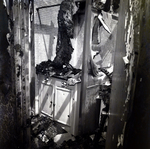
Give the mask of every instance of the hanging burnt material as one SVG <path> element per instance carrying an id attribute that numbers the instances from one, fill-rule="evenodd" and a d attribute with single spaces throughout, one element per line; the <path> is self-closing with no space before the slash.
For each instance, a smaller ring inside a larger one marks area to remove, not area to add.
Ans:
<path id="1" fill-rule="evenodd" d="M 60 9 L 58 13 L 58 36 L 56 48 L 56 55 L 53 61 L 50 60 L 41 62 L 40 64 L 36 66 L 36 74 L 41 74 L 47 76 L 57 76 L 61 77 L 65 79 L 70 77 L 70 75 L 75 75 L 81 71 L 80 69 L 76 69 L 72 67 L 69 63 L 70 59 L 71 61 L 71 56 L 74 49 L 73 49 L 70 38 L 73 38 L 74 30 L 73 15 L 77 12 L 78 8 L 73 0 L 64 0 L 60 5 Z"/>
<path id="2" fill-rule="evenodd" d="M 74 29 L 74 25 L 73 20 L 72 21 L 73 16 L 77 10 L 77 8 L 73 0 L 65 0 L 61 3 L 60 8 L 58 15 L 58 37 L 56 49 L 56 56 L 53 61 L 53 66 L 55 66 L 57 68 L 62 68 L 64 64 L 65 65 L 68 65 L 70 60 L 71 60 L 71 55 L 74 49 L 73 48 L 71 43 L 70 38 L 73 38 Z"/>

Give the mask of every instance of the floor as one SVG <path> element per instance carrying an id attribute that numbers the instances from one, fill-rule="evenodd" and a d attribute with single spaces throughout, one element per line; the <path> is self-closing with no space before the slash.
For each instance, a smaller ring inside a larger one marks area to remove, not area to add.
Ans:
<path id="1" fill-rule="evenodd" d="M 32 118 L 32 123 L 31 127 L 32 133 L 32 149 L 66 149 L 78 149 L 76 148 L 83 149 L 94 149 L 98 148 L 100 149 L 104 149 L 105 145 L 105 139 L 100 139 L 100 141 L 96 143 L 94 142 L 94 138 L 95 134 L 91 135 L 75 136 L 72 135 L 61 127 L 61 125 L 57 123 L 52 121 L 49 117 L 39 116 Z"/>

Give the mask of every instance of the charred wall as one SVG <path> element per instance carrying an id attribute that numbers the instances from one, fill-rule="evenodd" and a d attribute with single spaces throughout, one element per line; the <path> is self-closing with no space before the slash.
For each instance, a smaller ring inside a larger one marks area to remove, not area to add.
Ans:
<path id="1" fill-rule="evenodd" d="M 2 1 L 0 1 L 0 19 L 1 17 L 0 26 L 0 145 L 2 149 L 6 149 L 13 148 L 13 149 L 17 148 L 17 133 L 16 117 L 17 119 L 16 112 L 16 101 L 13 90 L 13 85 L 14 81 L 12 77 L 12 69 L 11 56 L 9 52 L 8 51 L 9 47 L 8 49 L 9 44 L 7 39 L 6 36 L 9 32 L 9 24 L 8 26 L 9 18 L 7 13 L 7 9 L 4 6 Z"/>
<path id="2" fill-rule="evenodd" d="M 125 149 L 130 149 L 134 148 L 139 149 L 143 148 L 147 149 L 150 148 L 150 144 L 149 140 L 150 136 L 149 132 L 150 124 L 150 116 L 149 118 L 150 112 L 149 113 L 150 105 L 150 97 L 149 92 L 150 86 L 149 81 L 150 83 L 150 70 L 149 72 L 150 65 L 149 61 L 150 57 L 149 46 L 150 48 L 150 41 L 149 37 L 150 27 L 150 20 L 149 22 L 150 14 L 149 10 L 150 8 L 150 2 L 146 0 L 144 0 L 143 2 L 142 0 L 140 7 L 136 7 L 139 8 L 134 10 L 140 12 L 139 17 L 140 15 L 140 33 L 139 31 L 140 36 L 140 40 L 136 43 L 134 44 L 138 45 L 139 43 L 139 50 L 135 52 L 139 55 L 137 73 L 135 91 L 133 99 L 133 108 L 131 116 L 127 124 L 126 134 Z M 134 5 L 138 5 L 138 1 L 135 1 Z M 137 39 L 136 36 L 135 39 Z"/>
<path id="3" fill-rule="evenodd" d="M 30 143 L 30 128 L 26 126 L 30 123 L 29 118 L 31 110 L 30 99 L 30 92 L 34 93 L 34 85 L 31 90 L 31 85 L 33 85 L 33 79 L 34 69 L 31 70 L 33 64 L 33 60 L 30 55 L 33 54 L 31 38 L 32 37 L 33 29 L 31 32 L 32 25 L 32 15 L 33 11 L 32 8 L 33 4 L 32 1 L 5 1 L 4 6 L 2 1 L 0 1 L 0 19 L 1 17 L 0 26 L 0 32 L 1 30 L 0 39 L 0 101 L 1 99 L 0 106 L 0 144 L 1 148 L 9 149 L 10 148 L 14 149 L 17 148 L 28 148 Z"/>

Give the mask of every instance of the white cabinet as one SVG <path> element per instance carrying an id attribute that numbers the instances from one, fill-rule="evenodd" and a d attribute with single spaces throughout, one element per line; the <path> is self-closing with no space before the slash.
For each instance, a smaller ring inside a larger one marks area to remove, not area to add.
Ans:
<path id="1" fill-rule="evenodd" d="M 44 114 L 53 118 L 53 120 L 58 122 L 62 124 L 66 130 L 70 132 L 71 134 L 76 135 L 78 134 L 79 113 L 80 93 L 80 83 L 77 84 L 73 86 L 68 86 L 64 87 L 63 84 L 65 81 L 65 80 L 52 77 L 51 77 L 46 80 L 45 80 L 44 76 L 40 75 L 38 77 L 38 88 L 39 94 L 38 96 L 39 102 L 38 106 L 39 112 L 40 113 Z"/>

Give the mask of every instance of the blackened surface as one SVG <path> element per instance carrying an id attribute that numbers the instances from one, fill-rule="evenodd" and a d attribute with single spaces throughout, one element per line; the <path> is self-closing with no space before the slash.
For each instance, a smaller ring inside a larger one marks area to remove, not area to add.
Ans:
<path id="1" fill-rule="evenodd" d="M 99 127 L 97 131 L 97 133 L 95 133 L 94 141 L 96 145 L 99 141 L 101 137 L 102 138 L 103 138 L 102 136 L 102 132 L 103 132 L 105 127 L 103 126 L 107 125 L 106 123 L 108 116 L 106 113 L 110 112 L 109 111 L 110 93 L 111 93 L 111 86 L 107 86 L 103 85 L 104 86 L 100 86 L 100 91 L 99 96 L 100 98 L 103 102 L 105 106 L 102 110 L 101 114 L 100 112 L 101 115 Z"/>
<path id="2" fill-rule="evenodd" d="M 15 106 L 14 97 L 10 95 L 10 94 L 5 97 L 1 94 L 0 95 L 0 101 L 1 99 L 0 104 L 0 143 L 1 149 L 15 149 L 17 148 L 17 144 L 16 141 L 17 143 L 16 126 L 16 121 Z M 6 100 L 10 100 L 7 102 L 6 104 Z"/>
<path id="3" fill-rule="evenodd" d="M 93 141 L 90 136 L 86 135 L 82 135 L 84 136 L 79 136 L 75 137 L 75 141 L 70 140 L 66 141 L 64 141 L 60 147 L 57 148 L 60 149 L 69 149 L 67 148 L 72 149 L 105 149 L 105 142 L 106 141 L 102 140 L 95 146 L 94 142 Z"/>
<path id="4" fill-rule="evenodd" d="M 49 61 L 44 61 L 40 63 L 40 64 L 36 66 L 36 74 L 41 74 L 47 76 L 45 77 L 53 76 L 61 78 L 66 79 L 71 77 L 71 75 L 75 75 L 81 71 L 80 69 L 73 68 L 70 64 L 66 66 L 62 67 L 64 68 L 59 69 L 55 66 L 54 68 L 53 63 L 51 60 L 47 60 Z"/>
<path id="5" fill-rule="evenodd" d="M 106 0 L 105 6 L 104 7 L 104 11 L 108 12 L 110 10 L 111 0 Z"/>
<path id="6" fill-rule="evenodd" d="M 149 22 L 150 14 L 149 10 L 150 8 L 150 2 L 146 0 L 142 1 L 141 16 L 142 16 L 141 21 L 141 32 L 140 30 L 141 36 L 141 45 L 139 55 L 139 61 L 137 73 L 137 79 L 136 77 L 137 82 L 135 90 L 135 93 L 133 105 L 133 112 L 131 117 L 130 120 L 127 125 L 126 136 L 125 149 L 135 149 L 133 148 L 139 149 L 143 148 L 144 149 L 149 149 L 150 147 L 150 140 L 149 142 L 150 136 L 150 93 L 149 95 L 150 87 L 150 50 L 149 52 L 150 46 L 150 35 L 149 37 L 150 29 L 150 20 Z"/>
<path id="7" fill-rule="evenodd" d="M 32 130 L 32 144 L 31 148 L 34 149 L 72 149 L 104 149 L 105 147 L 105 139 L 100 139 L 102 140 L 98 141 L 95 143 L 89 135 L 76 136 L 74 141 L 73 142 L 70 138 L 67 142 L 66 139 L 58 148 L 58 146 L 55 142 L 54 144 L 53 138 L 58 134 L 62 134 L 67 133 L 61 126 L 60 124 L 53 121 L 49 118 L 48 117 L 40 116 L 37 115 L 31 118 L 32 124 L 31 126 Z"/>
<path id="8" fill-rule="evenodd" d="M 74 49 L 73 48 L 71 44 L 70 38 L 73 38 L 73 32 L 74 24 L 72 20 L 73 14 L 73 7 L 72 3 L 74 2 L 67 1 L 63 1 L 60 6 L 60 9 L 58 15 L 58 37 L 56 49 L 56 57 L 55 57 L 53 62 L 56 67 L 61 68 L 65 64 L 67 65 L 71 59 L 71 55 Z"/>
<path id="9" fill-rule="evenodd" d="M 66 133 L 66 131 L 59 126 L 60 125 L 54 122 L 48 117 L 46 117 L 37 115 L 31 118 L 32 125 L 31 126 L 31 135 L 32 141 L 31 148 L 34 149 L 45 148 L 49 149 L 50 148 L 54 148 L 52 149 L 56 148 L 56 144 L 54 143 L 53 138 L 58 134 Z"/>
<path id="10" fill-rule="evenodd" d="M 3 5 L 3 1 L 0 1 L 0 20 L 1 18 L 0 25 L 0 148 L 3 149 L 13 149 L 17 148 L 16 141 L 16 118 L 15 109 L 16 105 L 14 96 L 12 95 L 11 78 L 12 75 L 10 74 L 12 73 L 11 69 L 11 65 L 10 56 L 7 50 L 8 44 L 6 37 L 6 35 L 8 32 L 8 18 L 6 10 Z"/>

